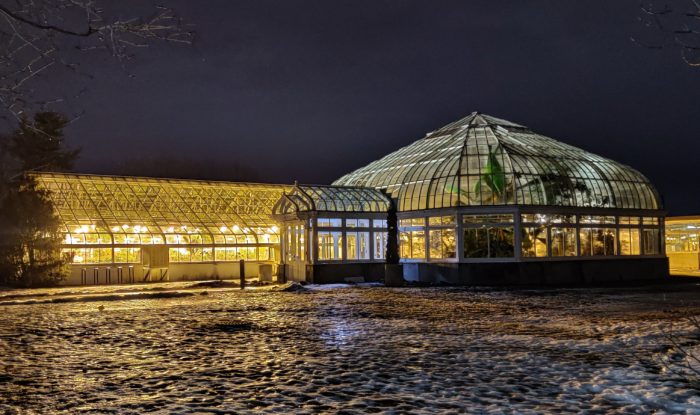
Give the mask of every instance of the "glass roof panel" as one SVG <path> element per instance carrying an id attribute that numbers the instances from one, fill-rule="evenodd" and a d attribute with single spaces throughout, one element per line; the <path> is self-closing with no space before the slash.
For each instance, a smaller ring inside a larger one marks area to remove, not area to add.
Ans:
<path id="1" fill-rule="evenodd" d="M 278 234 L 277 222 L 272 216 L 272 207 L 286 191 L 290 191 L 292 187 L 283 185 L 126 177 L 48 173 L 34 174 L 40 187 L 49 190 L 49 196 L 57 213 L 68 233 L 108 232 L 113 235 L 120 234 L 144 234 L 164 236 L 168 234 L 191 235 L 192 240 L 210 240 L 214 234 L 233 235 L 248 235 L 257 240 L 258 236 Z"/>

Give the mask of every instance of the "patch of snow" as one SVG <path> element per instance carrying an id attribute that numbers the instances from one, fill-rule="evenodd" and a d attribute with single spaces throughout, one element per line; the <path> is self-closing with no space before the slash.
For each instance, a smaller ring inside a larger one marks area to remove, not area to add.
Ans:
<path id="1" fill-rule="evenodd" d="M 700 315 L 700 287 L 690 286 L 675 290 L 524 290 L 444 288 L 383 288 L 341 284 L 330 286 L 300 286 L 312 295 L 269 289 L 242 290 L 207 287 L 208 296 L 197 295 L 203 290 L 182 291 L 184 285 L 170 284 L 165 291 L 116 292 L 115 288 L 95 287 L 75 295 L 76 288 L 15 293 L 1 302 L 37 301 L 0 309 L 0 413 L 56 414 L 71 413 L 361 413 L 372 412 L 395 413 L 700 413 L 700 393 L 682 378 L 665 372 L 660 360 L 665 354 L 666 335 L 670 327 L 684 335 L 691 329 L 682 316 Z M 170 301 L 156 296 L 185 293 Z M 86 306 L 85 301 L 110 301 Z M 75 298 L 65 302 L 49 300 Z"/>

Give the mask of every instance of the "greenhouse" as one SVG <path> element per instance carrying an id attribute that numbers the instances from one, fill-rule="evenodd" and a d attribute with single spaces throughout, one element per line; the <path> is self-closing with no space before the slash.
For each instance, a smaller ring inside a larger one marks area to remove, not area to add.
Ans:
<path id="1" fill-rule="evenodd" d="M 700 271 L 700 216 L 667 217 L 665 229 L 666 235 L 666 253 L 669 258 L 670 268 L 677 271 Z"/>
<path id="2" fill-rule="evenodd" d="M 660 276 L 667 275 L 667 261 L 662 247 L 664 213 L 657 191 L 642 174 L 627 166 L 538 134 L 521 125 L 478 113 L 473 114 L 430 133 L 421 139 L 338 179 L 333 185 L 370 187 L 385 191 L 395 202 L 398 210 L 400 255 L 404 264 L 404 276 L 409 279 L 431 282 L 469 283 L 574 282 Z"/>
<path id="3" fill-rule="evenodd" d="M 391 200 L 379 190 L 358 187 L 318 186 L 295 185 L 292 191 L 284 194 L 273 209 L 273 216 L 280 221 L 282 232 L 282 248 L 285 267 L 285 277 L 290 280 L 316 282 L 332 282 L 352 280 L 383 280 L 385 258 L 388 240 L 387 213 L 391 207 Z"/>
<path id="4" fill-rule="evenodd" d="M 645 177 L 635 169 L 535 133 L 527 127 L 479 113 L 473 113 L 339 179 L 332 185 L 282 185 L 47 173 L 36 174 L 37 182 L 48 191 L 62 225 L 64 253 L 72 258 L 71 284 L 87 284 L 239 277 L 241 259 L 247 276 L 322 282 L 382 280 L 386 258 L 399 258 L 405 280 L 433 283 L 474 284 L 567 283 L 662 277 L 668 274 L 667 245 L 672 258 L 698 255 L 689 223 L 681 223 L 664 237 L 664 211 L 658 193 Z"/>
<path id="5" fill-rule="evenodd" d="M 271 216 L 272 207 L 291 186 L 164 179 L 47 173 L 36 174 L 39 185 L 47 190 L 61 223 L 64 237 L 63 251 L 72 257 L 72 273 L 66 284 L 93 284 L 211 278 L 216 277 L 227 278 L 239 276 L 239 260 L 246 260 L 246 273 L 251 276 L 271 275 L 280 261 L 280 230 L 277 223 Z"/>

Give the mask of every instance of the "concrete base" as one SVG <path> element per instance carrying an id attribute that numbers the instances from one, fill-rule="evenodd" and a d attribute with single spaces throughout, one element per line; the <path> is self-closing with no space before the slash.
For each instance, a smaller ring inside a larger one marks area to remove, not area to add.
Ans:
<path id="1" fill-rule="evenodd" d="M 403 277 L 403 264 L 385 264 L 385 285 L 389 287 L 399 287 L 404 286 L 406 282 Z"/>
<path id="2" fill-rule="evenodd" d="M 636 258 L 571 260 L 567 261 L 538 261 L 487 263 L 404 263 L 404 279 L 409 282 L 433 284 L 498 286 L 499 285 L 549 285 L 564 284 L 573 285 L 662 279 L 669 276 L 668 258 Z"/>
<path id="3" fill-rule="evenodd" d="M 167 281 L 194 281 L 216 279 L 238 279 L 240 275 L 240 266 L 238 262 L 220 262 L 218 263 L 171 263 L 168 268 L 158 269 L 153 269 L 146 279 L 148 269 L 139 264 L 129 265 L 110 264 L 98 265 L 72 265 L 69 277 L 61 285 L 91 285 L 122 284 Z M 260 278 L 264 280 L 272 280 L 273 268 L 272 262 L 245 261 L 245 273 L 247 278 Z M 167 269 L 167 274 L 163 273 Z"/>
<path id="4" fill-rule="evenodd" d="M 384 280 L 384 263 L 345 263 L 343 264 L 321 264 L 307 265 L 307 282 L 317 284 L 356 282 L 363 280 L 366 282 L 380 282 Z"/>

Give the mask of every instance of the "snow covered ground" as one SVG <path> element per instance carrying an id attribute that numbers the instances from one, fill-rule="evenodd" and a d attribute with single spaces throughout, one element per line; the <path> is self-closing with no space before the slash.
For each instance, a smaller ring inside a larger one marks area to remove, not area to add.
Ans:
<path id="1" fill-rule="evenodd" d="M 292 293 L 260 287 L 241 291 L 229 286 L 213 287 L 172 284 L 0 292 L 0 414 L 289 413 L 543 413 L 576 412 L 599 413 L 677 413 L 700 414 L 700 391 L 666 368 L 673 359 L 665 333 L 676 332 L 687 347 L 695 347 L 700 339 L 685 336 L 691 328 L 685 317 L 700 314 L 700 285 L 690 280 L 685 284 L 660 287 L 527 290 L 466 289 L 456 288 L 313 287 Z"/>

